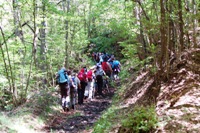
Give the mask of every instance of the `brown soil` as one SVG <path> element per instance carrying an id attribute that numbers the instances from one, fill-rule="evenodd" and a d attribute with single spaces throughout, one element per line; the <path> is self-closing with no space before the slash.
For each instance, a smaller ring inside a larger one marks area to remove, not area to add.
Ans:
<path id="1" fill-rule="evenodd" d="M 53 116 L 52 117 L 48 124 L 44 129 L 45 132 L 49 132 L 68 133 L 87 133 L 92 132 L 92 126 L 94 126 L 94 124 L 100 117 L 103 111 L 104 111 L 108 108 L 111 103 L 111 99 L 114 94 L 115 89 L 114 88 L 110 88 L 110 93 L 106 93 L 105 96 L 106 97 L 101 97 L 97 96 L 91 101 L 87 101 L 86 99 L 83 105 L 76 105 L 76 109 L 74 110 L 71 109 L 70 111 L 66 112 L 61 111 Z"/>

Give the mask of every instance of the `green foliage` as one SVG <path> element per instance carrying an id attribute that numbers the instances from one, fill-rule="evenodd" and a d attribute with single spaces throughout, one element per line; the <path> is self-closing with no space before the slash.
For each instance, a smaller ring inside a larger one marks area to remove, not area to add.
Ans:
<path id="1" fill-rule="evenodd" d="M 109 52 L 107 51 L 111 51 L 112 47 L 110 46 L 115 42 L 115 38 L 110 38 L 103 36 L 99 36 L 95 38 L 90 39 L 92 40 L 90 41 L 95 44 L 96 44 L 95 51 L 101 52 L 105 51 Z"/>
<path id="2" fill-rule="evenodd" d="M 153 106 L 149 106 L 145 107 L 141 106 L 142 107 L 139 106 L 135 107 L 132 113 L 128 114 L 124 120 L 122 122 L 122 126 L 126 128 L 129 128 L 131 132 L 138 133 L 143 132 L 147 133 L 152 131 L 157 125 L 157 118 L 155 110 L 155 107 Z"/>
<path id="3" fill-rule="evenodd" d="M 109 132 L 108 130 L 112 127 L 114 122 L 117 122 L 113 120 L 119 116 L 116 115 L 117 111 L 117 108 L 114 106 L 113 106 L 111 107 L 105 112 L 104 113 L 101 117 L 95 124 L 94 128 L 93 133 L 104 133 Z"/>
<path id="4" fill-rule="evenodd" d="M 12 121 L 6 117 L 3 113 L 0 113 L 0 131 L 3 132 L 14 133 L 18 132 L 11 127 L 9 126 L 14 123 L 12 122 L 14 121 Z"/>

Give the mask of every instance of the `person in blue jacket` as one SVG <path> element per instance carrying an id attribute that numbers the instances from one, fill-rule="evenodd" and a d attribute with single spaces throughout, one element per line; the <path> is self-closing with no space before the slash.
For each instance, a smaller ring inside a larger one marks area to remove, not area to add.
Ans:
<path id="1" fill-rule="evenodd" d="M 119 78 L 118 75 L 119 74 L 121 65 L 119 61 L 118 60 L 114 60 L 112 64 L 113 74 L 114 80 L 118 79 Z"/>
<path id="2" fill-rule="evenodd" d="M 63 110 L 65 111 L 69 111 L 69 107 L 68 107 L 69 105 L 67 103 L 68 100 L 67 100 L 69 97 L 69 80 L 66 69 L 63 67 L 57 72 L 57 83 L 59 84 L 61 96 Z"/>

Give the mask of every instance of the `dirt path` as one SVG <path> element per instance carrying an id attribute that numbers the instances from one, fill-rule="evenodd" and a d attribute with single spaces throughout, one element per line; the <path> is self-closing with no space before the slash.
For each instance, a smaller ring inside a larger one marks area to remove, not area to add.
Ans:
<path id="1" fill-rule="evenodd" d="M 116 91 L 112 88 L 110 88 L 111 93 L 105 94 L 105 98 L 96 96 L 92 101 L 86 101 L 85 100 L 84 105 L 77 105 L 76 109 L 75 111 L 71 110 L 68 112 L 61 112 L 53 116 L 48 126 L 45 127 L 45 131 L 47 132 L 66 133 L 85 133 L 92 132 L 92 127 L 94 124 L 100 117 L 103 111 L 107 109 L 111 103 L 111 99 L 114 94 L 114 91 Z"/>

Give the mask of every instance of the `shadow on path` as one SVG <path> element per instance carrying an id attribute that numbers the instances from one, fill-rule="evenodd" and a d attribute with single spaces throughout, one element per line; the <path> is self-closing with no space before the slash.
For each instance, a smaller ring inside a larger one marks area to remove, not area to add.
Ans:
<path id="1" fill-rule="evenodd" d="M 96 96 L 91 102 L 90 100 L 90 102 L 86 100 L 82 106 L 78 105 L 76 106 L 76 110 L 71 110 L 68 112 L 62 112 L 55 115 L 49 125 L 45 127 L 45 131 L 47 132 L 72 133 L 86 133 L 91 132 L 91 129 L 94 124 L 100 117 L 103 111 L 107 109 L 111 103 L 112 102 L 111 99 L 114 94 L 114 91 L 116 91 L 112 88 L 110 88 L 110 92 L 109 94 L 105 94 L 105 98 Z"/>

